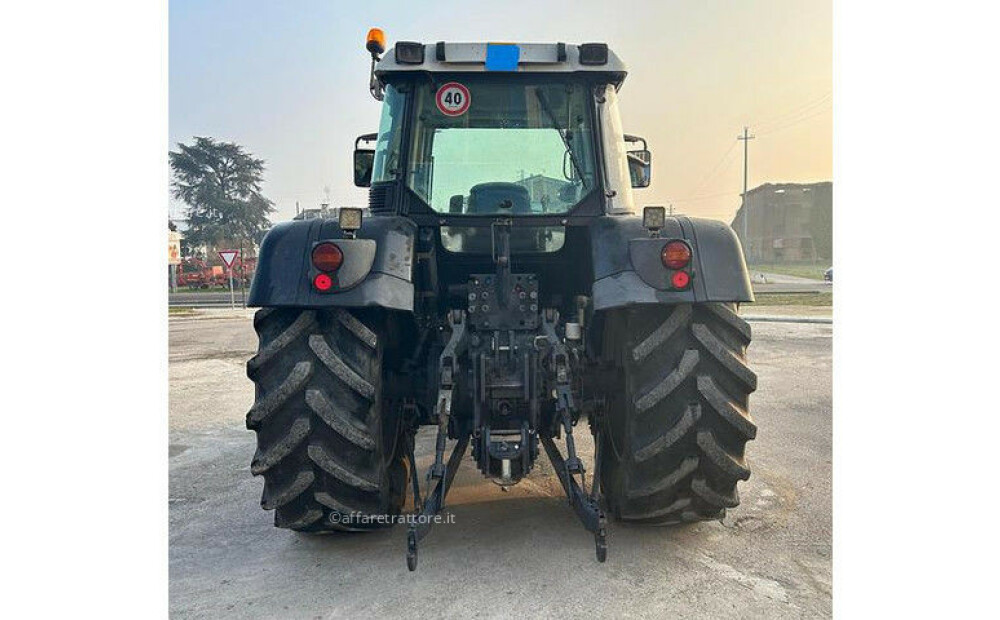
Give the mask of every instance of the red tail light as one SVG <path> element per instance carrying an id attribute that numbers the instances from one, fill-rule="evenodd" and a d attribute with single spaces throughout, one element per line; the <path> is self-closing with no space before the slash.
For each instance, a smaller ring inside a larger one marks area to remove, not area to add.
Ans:
<path id="1" fill-rule="evenodd" d="M 314 279 L 313 283 L 315 288 L 320 291 L 326 291 L 330 289 L 333 284 L 332 278 L 328 275 L 324 273 L 319 273 Z"/>
<path id="2" fill-rule="evenodd" d="M 661 258 L 664 266 L 670 269 L 682 269 L 690 262 L 692 254 L 691 249 L 685 241 L 675 240 L 667 243 L 664 247 L 661 253 Z"/>
<path id="3" fill-rule="evenodd" d="M 342 251 L 335 243 L 325 242 L 315 246 L 312 252 L 312 261 L 314 266 L 321 271 L 336 271 L 342 265 L 343 259 L 343 255 Z"/>
<path id="4" fill-rule="evenodd" d="M 686 289 L 690 283 L 690 275 L 684 271 L 678 271 L 672 274 L 671 281 L 672 286 L 676 289 Z"/>

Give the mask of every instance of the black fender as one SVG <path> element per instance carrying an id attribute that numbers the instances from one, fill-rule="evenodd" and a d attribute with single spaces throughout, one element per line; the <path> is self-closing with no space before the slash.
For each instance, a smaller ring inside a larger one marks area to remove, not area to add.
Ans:
<path id="1" fill-rule="evenodd" d="M 629 215 L 610 215 L 595 219 L 591 226 L 591 247 L 594 270 L 593 299 L 595 311 L 642 303 L 666 304 L 712 302 L 752 302 L 754 297 L 740 242 L 733 230 L 723 222 L 703 218 L 669 217 L 657 238 L 651 238 L 640 217 Z M 689 289 L 681 291 L 670 290 L 666 270 L 661 263 L 660 251 L 670 239 L 684 239 L 692 248 L 692 280 Z"/>
<path id="2" fill-rule="evenodd" d="M 336 220 L 328 219 L 295 220 L 278 224 L 267 233 L 261 244 L 256 271 L 249 294 L 247 305 L 251 307 L 295 307 L 312 308 L 335 307 L 382 307 L 395 310 L 412 311 L 414 299 L 412 272 L 417 227 L 410 219 L 392 216 L 365 217 L 355 239 L 346 239 Z M 323 241 L 336 241 L 344 254 L 342 266 L 334 276 L 334 286 L 330 291 L 320 292 L 314 288 L 312 282 L 318 271 L 313 267 L 310 256 L 314 246 Z"/>

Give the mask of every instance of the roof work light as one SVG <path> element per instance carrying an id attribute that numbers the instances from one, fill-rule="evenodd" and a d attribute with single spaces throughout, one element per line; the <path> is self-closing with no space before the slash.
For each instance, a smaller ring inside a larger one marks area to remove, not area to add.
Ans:
<path id="1" fill-rule="evenodd" d="M 581 65 L 603 65 L 608 63 L 608 47 L 606 43 L 584 43 L 579 46 L 579 61 Z"/>
<path id="2" fill-rule="evenodd" d="M 401 41 L 396 43 L 394 47 L 395 53 L 395 59 L 397 63 L 404 64 L 422 64 L 424 61 L 424 44 L 417 42 Z"/>

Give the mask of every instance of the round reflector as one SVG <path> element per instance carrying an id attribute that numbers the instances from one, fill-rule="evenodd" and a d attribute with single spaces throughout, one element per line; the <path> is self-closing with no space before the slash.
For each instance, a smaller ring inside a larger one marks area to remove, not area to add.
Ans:
<path id="1" fill-rule="evenodd" d="M 687 243 L 677 240 L 667 242 L 661 253 L 661 258 L 664 266 L 670 269 L 680 269 L 686 266 L 691 260 L 691 250 Z"/>
<path id="2" fill-rule="evenodd" d="M 343 254 L 340 248 L 334 243 L 325 242 L 317 245 L 312 252 L 312 261 L 315 267 L 322 271 L 336 271 L 341 265 L 343 261 Z"/>
<path id="3" fill-rule="evenodd" d="M 317 290 L 322 291 L 326 291 L 332 288 L 333 283 L 332 278 L 328 275 L 324 273 L 319 273 L 314 279 L 314 285 Z"/>
<path id="4" fill-rule="evenodd" d="M 677 271 L 672 275 L 671 280 L 672 286 L 676 289 L 686 289 L 690 283 L 690 275 L 684 271 Z"/>

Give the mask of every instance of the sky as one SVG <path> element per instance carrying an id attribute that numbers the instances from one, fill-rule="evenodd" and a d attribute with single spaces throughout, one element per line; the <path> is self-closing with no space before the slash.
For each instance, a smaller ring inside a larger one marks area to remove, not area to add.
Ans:
<path id="1" fill-rule="evenodd" d="M 353 186 L 351 157 L 355 136 L 377 130 L 380 107 L 367 90 L 370 59 L 363 45 L 369 27 L 383 28 L 390 46 L 395 41 L 607 42 L 630 69 L 620 99 L 624 130 L 648 139 L 653 165 L 651 187 L 635 191 L 636 205 L 672 205 L 677 213 L 730 221 L 740 204 L 743 144 L 735 139 L 747 125 L 755 138 L 749 142 L 749 183 L 832 181 L 832 10 L 830 0 L 678 1 L 578 0 L 571 2 L 504 0 L 500 2 L 423 2 L 384 0 L 367 3 L 241 0 L 172 0 L 169 5 L 169 136 L 171 147 L 200 135 L 239 143 L 266 162 L 264 194 L 276 204 L 275 222 L 292 218 L 297 201 L 303 209 L 328 201 L 333 206 L 367 205 L 367 190 Z M 172 202 L 172 216 L 182 207 Z"/>

